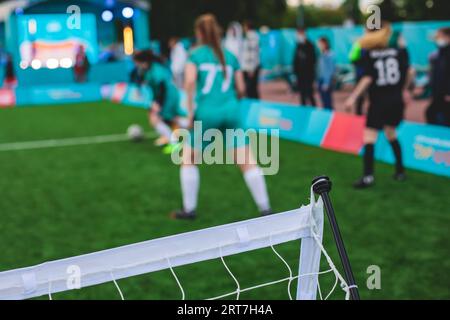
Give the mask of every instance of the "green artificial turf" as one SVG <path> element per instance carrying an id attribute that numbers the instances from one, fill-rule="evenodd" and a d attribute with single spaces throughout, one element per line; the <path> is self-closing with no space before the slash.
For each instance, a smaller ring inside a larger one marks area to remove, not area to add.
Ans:
<path id="1" fill-rule="evenodd" d="M 33 265 L 48 261 L 218 225 L 249 219 L 257 216 L 257 211 L 238 169 L 232 166 L 202 166 L 199 219 L 193 223 L 168 220 L 168 213 L 180 206 L 178 168 L 148 140 L 141 143 L 124 142 L 45 149 L 0 152 L 0 271 Z M 361 162 L 358 157 L 331 152 L 283 140 L 280 149 L 280 173 L 267 179 L 274 210 L 286 211 L 308 203 L 310 182 L 314 176 L 325 173 L 334 179 L 332 198 L 363 299 L 448 299 L 450 281 L 448 248 L 450 244 L 449 225 L 449 179 L 411 171 L 408 182 L 400 184 L 391 180 L 392 166 L 377 164 L 378 185 L 372 190 L 356 192 L 349 186 L 360 173 Z M 106 103 L 0 110 L 0 143 L 93 136 L 123 133 L 132 122 L 147 126 L 145 111 Z M 235 290 L 235 283 L 219 260 L 180 267 L 175 270 L 183 285 L 188 299 L 207 298 Z M 226 258 L 228 265 L 240 281 L 242 288 L 289 276 L 287 269 L 270 248 Z M 181 294 L 169 270 L 118 281 L 127 299 L 179 299 Z M 119 299 L 118 294 L 112 282 L 100 286 L 54 295 L 53 299 Z M 287 284 L 281 284 L 242 294 L 241 298 L 270 299 L 287 299 Z M 279 250 L 296 272 L 298 267 L 299 242 L 278 246 Z M 370 265 L 380 266 L 382 290 L 367 290 L 367 269 Z M 325 231 L 325 246 L 340 267 L 328 225 Z M 321 276 L 323 291 L 327 292 L 333 284 L 333 277 Z M 332 299 L 339 299 L 344 296 L 339 290 Z M 291 291 L 295 295 L 295 283 Z"/>

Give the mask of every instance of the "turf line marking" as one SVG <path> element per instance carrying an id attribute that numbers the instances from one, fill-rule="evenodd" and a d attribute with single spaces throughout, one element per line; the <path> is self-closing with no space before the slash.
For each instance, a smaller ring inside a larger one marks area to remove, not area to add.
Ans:
<path id="1" fill-rule="evenodd" d="M 22 142 L 8 143 L 0 144 L 0 152 L 13 151 L 17 151 L 39 149 L 51 148 L 75 146 L 110 143 L 117 142 L 127 141 L 130 139 L 124 134 L 116 134 L 114 135 L 95 136 L 87 137 L 71 138 L 34 141 Z M 144 136 L 147 138 L 155 138 L 157 134 L 149 133 Z"/>

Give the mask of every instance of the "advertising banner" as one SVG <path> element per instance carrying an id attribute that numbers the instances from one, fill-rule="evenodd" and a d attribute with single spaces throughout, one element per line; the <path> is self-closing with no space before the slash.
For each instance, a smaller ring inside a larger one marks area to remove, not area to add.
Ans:
<path id="1" fill-rule="evenodd" d="M 17 40 L 20 54 L 21 64 L 22 68 L 31 67 L 34 60 L 34 68 L 44 68 L 71 67 L 75 58 L 76 53 L 79 47 L 83 46 L 90 63 L 96 63 L 98 59 L 98 51 L 96 17 L 92 14 L 82 14 L 80 18 L 80 27 L 68 25 L 68 16 L 65 14 L 36 14 L 34 15 L 22 15 L 17 17 L 18 31 Z"/>
<path id="2" fill-rule="evenodd" d="M 365 117 L 333 112 L 260 101 L 246 100 L 244 104 L 246 112 L 244 112 L 246 128 L 259 129 L 280 129 L 279 134 L 281 138 L 295 141 L 335 151 L 357 155 L 363 152 L 363 133 L 365 126 Z M 406 121 L 399 127 L 398 134 L 402 145 L 405 165 L 410 168 L 438 175 L 450 177 L 450 128 L 407 122 Z M 381 161 L 393 164 L 394 160 L 390 145 L 385 136 L 381 133 L 376 146 L 376 158 Z"/>
<path id="3" fill-rule="evenodd" d="M 18 87 L 16 90 L 16 102 L 18 106 L 29 105 L 46 105 L 70 103 L 77 103 L 98 101 L 102 101 L 101 91 L 101 87 L 99 84 L 89 83 L 84 84 L 78 84 L 55 86 L 37 86 L 26 88 Z"/>

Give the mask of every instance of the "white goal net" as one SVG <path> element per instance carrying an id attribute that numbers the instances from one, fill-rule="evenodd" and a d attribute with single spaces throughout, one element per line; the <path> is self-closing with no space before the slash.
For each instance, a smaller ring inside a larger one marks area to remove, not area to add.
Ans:
<path id="1" fill-rule="evenodd" d="M 340 286 L 344 292 L 345 299 L 349 300 L 349 287 L 333 263 L 322 244 L 324 217 L 322 199 L 317 202 L 311 191 L 311 203 L 299 209 L 270 216 L 168 237 L 89 254 L 45 263 L 36 266 L 3 272 L 0 273 L 0 299 L 14 300 L 48 296 L 51 300 L 53 294 L 113 282 L 123 300 L 126 296 L 119 286 L 119 280 L 163 270 L 170 270 L 179 287 L 181 299 L 186 299 L 188 295 L 176 274 L 176 268 L 208 260 L 219 259 L 236 285 L 236 290 L 214 297 L 204 297 L 211 300 L 224 299 L 239 299 L 241 293 L 281 283 L 286 283 L 290 299 L 306 300 L 327 299 Z M 226 263 L 227 257 L 264 248 L 271 248 L 276 257 L 280 259 L 287 268 L 288 276 L 282 279 L 245 288 L 241 287 L 240 282 Z M 301 240 L 301 246 L 298 272 L 295 272 L 274 246 L 297 240 Z M 329 294 L 321 293 L 318 276 L 325 273 L 333 274 L 336 280 L 333 288 Z M 322 254 L 330 269 L 321 272 L 320 267 Z M 69 270 L 79 270 L 78 287 L 74 286 L 73 273 Z M 294 298 L 291 293 L 291 285 L 297 283 L 297 293 Z"/>

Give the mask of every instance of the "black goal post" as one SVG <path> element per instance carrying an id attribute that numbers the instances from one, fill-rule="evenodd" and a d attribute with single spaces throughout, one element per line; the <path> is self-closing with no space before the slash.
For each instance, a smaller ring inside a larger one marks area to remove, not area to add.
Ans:
<path id="1" fill-rule="evenodd" d="M 358 288 L 355 281 L 354 276 L 350 262 L 344 243 L 333 207 L 329 193 L 331 192 L 332 187 L 332 183 L 329 177 L 325 176 L 319 176 L 313 180 L 312 185 L 314 193 L 321 196 L 324 203 L 327 214 L 331 227 L 333 235 L 337 248 L 343 267 L 345 274 L 345 276 L 349 289 L 351 300 L 360 300 Z"/>

